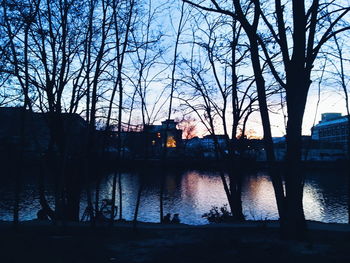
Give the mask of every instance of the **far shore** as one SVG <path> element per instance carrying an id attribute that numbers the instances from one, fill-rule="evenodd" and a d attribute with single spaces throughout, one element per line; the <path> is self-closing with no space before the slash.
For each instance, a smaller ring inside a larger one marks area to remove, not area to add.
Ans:
<path id="1" fill-rule="evenodd" d="M 194 169 L 195 170 L 216 170 L 228 167 L 231 162 L 228 160 L 220 160 L 220 161 L 209 159 L 199 159 L 187 157 L 182 158 L 169 158 L 165 160 L 155 159 L 127 159 L 117 162 L 115 158 L 108 158 L 97 160 L 94 166 L 105 171 L 114 171 L 116 168 L 124 170 L 135 170 L 135 171 L 151 169 L 182 170 Z M 336 161 L 302 161 L 301 165 L 304 170 L 328 170 L 347 171 L 347 160 L 338 160 Z M 270 165 L 265 161 L 245 160 L 240 161 L 241 167 L 247 170 L 255 170 L 268 169 Z M 29 159 L 23 164 L 30 169 L 38 169 L 42 164 L 42 160 L 38 159 Z M 282 172 L 285 166 L 285 161 L 276 161 L 275 164 Z M 3 163 L 0 158 L 0 164 L 10 170 L 14 167 L 8 164 L 10 163 Z M 77 159 L 70 159 L 69 164 L 73 166 L 81 162 Z"/>

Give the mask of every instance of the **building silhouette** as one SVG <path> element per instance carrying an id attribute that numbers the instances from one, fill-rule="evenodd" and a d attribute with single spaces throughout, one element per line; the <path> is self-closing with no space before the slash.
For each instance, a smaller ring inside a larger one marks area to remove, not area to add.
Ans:
<path id="1" fill-rule="evenodd" d="M 323 113 L 320 121 L 317 125 L 313 126 L 311 131 L 313 140 L 325 141 L 335 143 L 340 143 L 346 145 L 348 140 L 349 124 L 347 116 L 342 116 L 341 113 Z"/>
<path id="2" fill-rule="evenodd" d="M 19 107 L 0 107 L 0 155 L 6 155 L 11 152 L 19 151 L 19 147 L 22 147 L 25 157 L 38 157 L 43 154 L 47 153 L 52 136 L 52 127 L 50 127 L 50 122 L 51 118 L 48 113 L 42 113 L 32 112 L 28 110 L 23 111 L 23 108 Z M 64 134 L 64 138 L 65 150 L 68 155 L 80 155 L 86 145 L 87 123 L 83 118 L 77 114 L 62 113 L 58 115 L 62 122 L 62 134 Z M 58 146 L 55 144 L 52 148 L 57 151 Z"/>
<path id="3" fill-rule="evenodd" d="M 173 119 L 162 121 L 161 125 L 145 125 L 141 131 L 121 131 L 122 153 L 123 159 L 161 159 L 165 154 L 167 158 L 178 158 L 181 154 L 183 146 L 182 139 L 182 130 L 177 128 L 177 123 Z M 118 132 L 112 131 L 109 136 L 111 138 L 109 147 L 110 151 L 117 151 L 117 144 Z"/>

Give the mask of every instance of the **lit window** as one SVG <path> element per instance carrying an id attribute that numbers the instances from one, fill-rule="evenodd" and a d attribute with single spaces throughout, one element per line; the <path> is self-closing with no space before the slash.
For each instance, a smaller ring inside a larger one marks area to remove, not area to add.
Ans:
<path id="1" fill-rule="evenodd" d="M 174 137 L 175 136 L 168 136 L 167 139 L 166 147 L 169 148 L 175 148 L 176 146 L 176 141 Z"/>

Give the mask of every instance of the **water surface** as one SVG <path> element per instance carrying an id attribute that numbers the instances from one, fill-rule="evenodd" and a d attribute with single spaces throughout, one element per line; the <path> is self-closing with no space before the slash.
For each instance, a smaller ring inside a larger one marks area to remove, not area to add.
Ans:
<path id="1" fill-rule="evenodd" d="M 164 213 L 179 213 L 181 222 L 189 224 L 207 224 L 206 219 L 201 216 L 215 206 L 220 207 L 228 203 L 220 176 L 217 172 L 189 170 L 184 172 L 174 172 L 165 174 L 164 205 Z M 346 177 L 335 172 L 318 172 L 307 172 L 304 190 L 304 208 L 306 219 L 327 222 L 346 223 L 348 218 L 346 201 L 347 185 Z M 161 175 L 160 170 L 141 174 L 137 172 L 122 172 L 123 206 L 123 217 L 128 220 L 132 220 L 136 202 L 137 192 L 142 182 L 143 188 L 138 220 L 149 222 L 159 222 L 159 198 Z M 254 220 L 277 219 L 278 214 L 271 180 L 266 172 L 262 171 L 244 176 L 242 190 L 243 211 L 246 218 Z M 35 180 L 29 176 L 26 180 L 22 190 L 20 220 L 29 220 L 35 218 L 37 212 L 40 207 L 38 200 L 38 193 Z M 9 181 L 2 183 L 0 187 L 0 220 L 11 220 L 11 200 L 13 196 Z M 112 187 L 112 180 L 113 174 L 107 174 L 103 179 L 100 186 L 101 198 L 110 198 Z M 86 197 L 82 192 L 81 214 L 86 206 Z M 49 188 L 47 192 L 48 201 L 53 202 L 53 191 Z"/>

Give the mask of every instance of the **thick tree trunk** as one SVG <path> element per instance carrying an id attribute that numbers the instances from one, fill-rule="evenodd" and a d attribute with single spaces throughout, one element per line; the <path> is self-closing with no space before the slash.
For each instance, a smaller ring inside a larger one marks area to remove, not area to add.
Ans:
<path id="1" fill-rule="evenodd" d="M 81 186 L 80 188 L 81 180 L 78 166 L 74 164 L 69 165 L 69 169 L 65 172 L 67 176 L 66 183 L 66 206 L 65 210 L 66 218 L 69 221 L 79 221 L 80 204 L 80 200 Z"/>
<path id="2" fill-rule="evenodd" d="M 299 74 L 293 74 L 287 77 L 287 105 L 288 111 L 287 134 L 286 172 L 286 205 L 287 209 L 286 220 L 286 233 L 289 238 L 304 238 L 306 229 L 306 225 L 303 207 L 303 197 L 304 177 L 301 166 L 302 144 L 302 125 L 304 112 L 307 96 L 308 85 L 307 78 L 303 78 L 302 70 Z"/>
<path id="3" fill-rule="evenodd" d="M 304 179 L 302 174 L 301 163 L 301 127 L 299 124 L 299 117 L 294 118 L 289 116 L 287 127 L 287 134 L 288 132 L 287 141 L 286 176 L 286 198 L 287 212 L 286 216 L 287 222 L 287 232 L 289 237 L 294 237 L 295 235 L 302 236 L 306 228 L 302 202 L 303 196 L 303 191 Z"/>
<path id="4" fill-rule="evenodd" d="M 230 194 L 231 204 L 233 207 L 231 210 L 233 217 L 235 221 L 244 221 L 245 219 L 242 208 L 242 204 L 241 193 L 242 188 L 241 186 L 242 182 L 241 178 L 242 176 L 242 171 L 243 167 L 236 161 L 231 162 L 231 168 L 229 169 L 230 187 Z"/>

